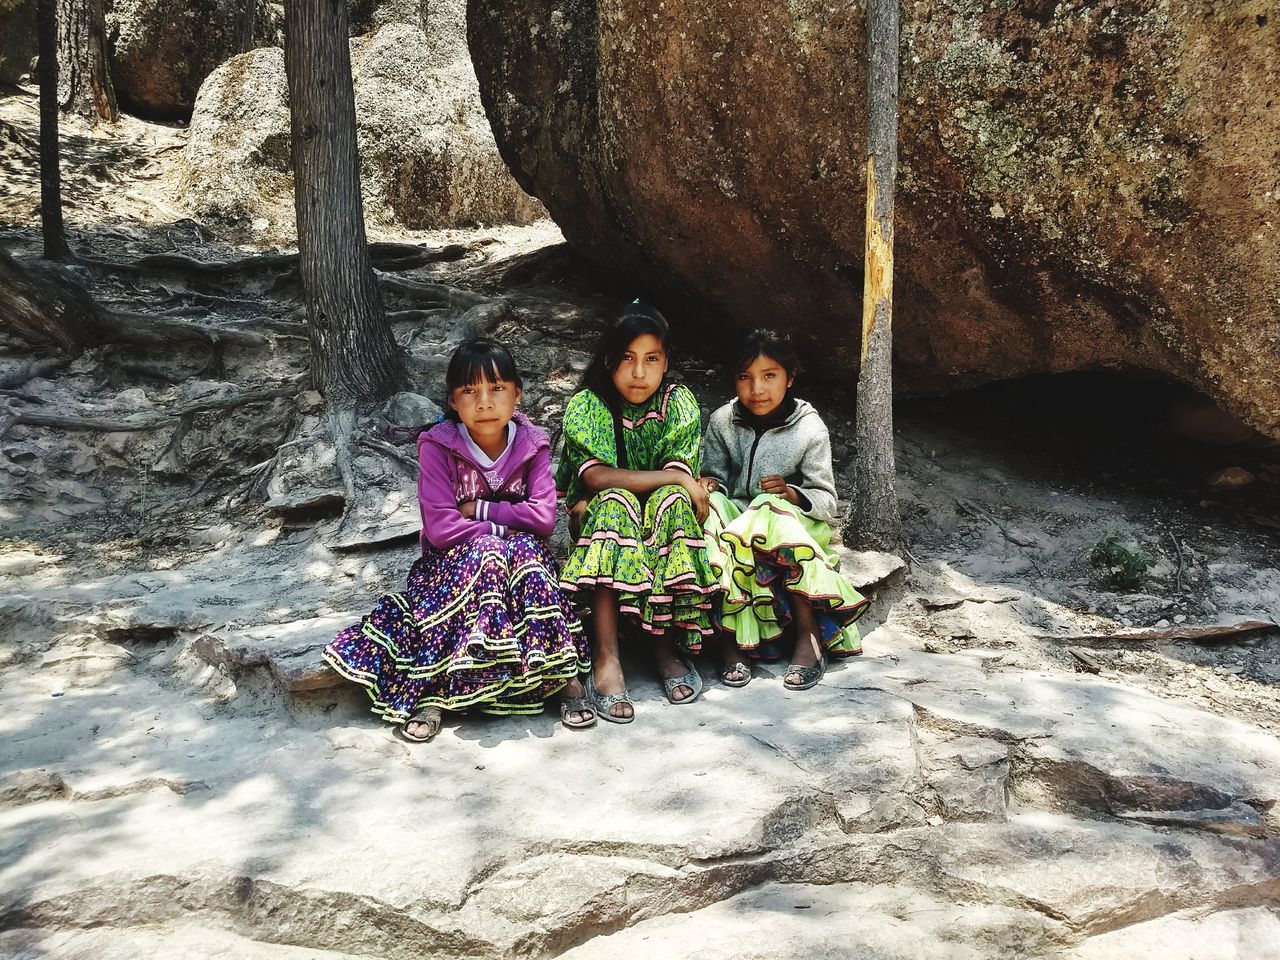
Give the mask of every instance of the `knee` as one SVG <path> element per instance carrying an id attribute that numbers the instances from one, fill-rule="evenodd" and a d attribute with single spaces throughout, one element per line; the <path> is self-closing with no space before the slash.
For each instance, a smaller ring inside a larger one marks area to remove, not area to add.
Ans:
<path id="1" fill-rule="evenodd" d="M 637 495 L 631 491 L 623 488 L 613 487 L 599 491 L 587 509 L 591 510 L 610 502 L 617 502 L 636 509 L 640 508 L 640 501 Z"/>
<path id="2" fill-rule="evenodd" d="M 644 508 L 636 494 L 628 490 L 617 488 L 609 488 L 599 492 L 593 500 L 587 512 L 587 526 L 594 526 L 602 521 L 614 529 L 622 531 L 638 529 L 642 521 Z"/>
<path id="3" fill-rule="evenodd" d="M 485 534 L 478 537 L 473 541 L 474 549 L 487 554 L 492 553 L 505 558 L 507 551 L 507 543 L 500 537 L 494 534 Z"/>
<path id="4" fill-rule="evenodd" d="M 670 484 L 657 488 L 654 492 L 652 499 L 656 500 L 659 504 L 665 502 L 670 498 L 674 496 L 688 503 L 692 502 L 688 492 L 682 485 L 676 484 Z"/>
<path id="5" fill-rule="evenodd" d="M 538 543 L 537 538 L 529 532 L 521 531 L 509 536 L 504 544 L 505 552 L 508 558 L 525 555 L 536 551 Z"/>

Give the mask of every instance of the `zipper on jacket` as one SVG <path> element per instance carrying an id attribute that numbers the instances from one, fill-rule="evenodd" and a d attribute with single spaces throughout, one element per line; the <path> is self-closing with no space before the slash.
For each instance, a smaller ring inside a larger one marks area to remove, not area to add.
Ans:
<path id="1" fill-rule="evenodd" d="M 748 500 L 752 499 L 750 493 L 753 488 L 751 482 L 755 456 L 760 442 L 765 433 L 791 425 L 799 419 L 794 421 L 789 418 L 786 422 L 759 430 L 739 420 L 739 424 L 753 430 L 755 437 L 749 455 L 747 472 L 746 476 Z"/>
<path id="2" fill-rule="evenodd" d="M 759 444 L 763 436 L 768 430 L 756 430 L 752 427 L 755 437 L 749 454 L 748 469 L 746 478 L 747 482 L 747 491 L 748 495 L 753 488 L 751 485 L 752 473 L 754 465 L 754 459 Z M 749 495 L 748 500 L 752 498 Z"/>

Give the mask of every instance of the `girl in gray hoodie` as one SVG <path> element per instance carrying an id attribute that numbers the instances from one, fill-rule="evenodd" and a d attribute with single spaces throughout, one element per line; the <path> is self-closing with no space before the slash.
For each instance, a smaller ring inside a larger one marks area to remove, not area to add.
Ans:
<path id="1" fill-rule="evenodd" d="M 707 428 L 700 481 L 709 492 L 712 510 L 704 526 L 711 563 L 723 591 L 719 620 L 725 639 L 721 680 L 730 686 L 745 686 L 751 678 L 750 658 L 773 660 L 782 656 L 779 644 L 787 627 L 794 624 L 794 645 L 783 685 L 796 691 L 813 687 L 824 675 L 827 657 L 861 654 L 861 639 L 855 622 L 868 603 L 839 573 L 839 558 L 828 550 L 837 503 L 828 430 L 813 406 L 791 395 L 799 364 L 791 344 L 776 332 L 758 329 L 744 340 L 733 367 L 737 397 L 714 412 Z"/>

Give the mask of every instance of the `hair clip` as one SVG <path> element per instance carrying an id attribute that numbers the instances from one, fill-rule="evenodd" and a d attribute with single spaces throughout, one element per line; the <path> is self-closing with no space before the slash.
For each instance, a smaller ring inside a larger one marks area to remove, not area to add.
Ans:
<path id="1" fill-rule="evenodd" d="M 632 302 L 633 306 L 635 304 L 640 304 L 641 300 L 639 298 L 635 298 Z"/>

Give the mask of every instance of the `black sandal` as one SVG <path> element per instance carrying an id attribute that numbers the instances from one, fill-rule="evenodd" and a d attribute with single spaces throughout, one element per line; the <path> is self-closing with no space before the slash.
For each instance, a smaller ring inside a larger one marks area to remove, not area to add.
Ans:
<path id="1" fill-rule="evenodd" d="M 720 667 L 719 679 L 726 686 L 737 688 L 744 687 L 751 682 L 753 675 L 751 665 L 743 659 Z M 741 679 L 731 680 L 727 676 L 732 673 L 736 673 L 742 675 Z"/>

